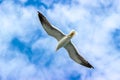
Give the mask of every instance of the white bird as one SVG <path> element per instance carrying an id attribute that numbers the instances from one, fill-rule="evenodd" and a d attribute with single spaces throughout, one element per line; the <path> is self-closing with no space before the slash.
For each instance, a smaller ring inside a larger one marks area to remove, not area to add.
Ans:
<path id="1" fill-rule="evenodd" d="M 73 30 L 67 35 L 64 34 L 59 30 L 49 23 L 45 16 L 43 16 L 38 10 L 38 16 L 41 23 L 43 27 L 47 33 L 49 35 L 54 37 L 58 40 L 58 44 L 56 48 L 56 51 L 62 47 L 63 47 L 68 51 L 69 55 L 73 60 L 79 64 L 80 64 L 89 68 L 94 68 L 92 65 L 81 56 L 78 54 L 78 52 L 71 41 L 71 38 L 75 35 L 75 31 Z"/>

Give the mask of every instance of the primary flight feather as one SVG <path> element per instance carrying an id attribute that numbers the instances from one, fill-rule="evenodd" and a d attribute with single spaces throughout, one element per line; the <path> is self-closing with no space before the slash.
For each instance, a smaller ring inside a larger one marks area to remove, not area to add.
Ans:
<path id="1" fill-rule="evenodd" d="M 73 60 L 79 64 L 80 64 L 89 68 L 94 68 L 92 65 L 81 56 L 78 54 L 78 52 L 71 41 L 71 38 L 75 35 L 75 31 L 71 31 L 68 35 L 66 35 L 59 30 L 49 23 L 45 16 L 43 16 L 38 10 L 38 16 L 41 23 L 43 27 L 47 33 L 49 35 L 54 37 L 58 40 L 58 44 L 56 48 L 56 51 L 62 47 L 63 47 L 68 51 L 69 55 Z"/>

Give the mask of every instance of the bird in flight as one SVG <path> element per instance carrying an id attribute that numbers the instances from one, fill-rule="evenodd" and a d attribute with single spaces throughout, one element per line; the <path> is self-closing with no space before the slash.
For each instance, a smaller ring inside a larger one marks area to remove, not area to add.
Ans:
<path id="1" fill-rule="evenodd" d="M 63 33 L 58 29 L 51 24 L 50 23 L 43 14 L 38 11 L 38 17 L 40 21 L 40 22 L 42 25 L 42 26 L 47 33 L 49 35 L 55 37 L 58 41 L 57 48 L 56 46 L 56 51 L 62 47 L 63 47 L 68 51 L 69 55 L 71 58 L 72 59 L 79 64 L 80 64 L 89 68 L 95 68 L 93 66 L 80 55 L 79 54 L 75 47 L 71 41 L 71 40 L 75 34 L 75 31 L 73 30 L 67 35 L 66 35 Z"/>

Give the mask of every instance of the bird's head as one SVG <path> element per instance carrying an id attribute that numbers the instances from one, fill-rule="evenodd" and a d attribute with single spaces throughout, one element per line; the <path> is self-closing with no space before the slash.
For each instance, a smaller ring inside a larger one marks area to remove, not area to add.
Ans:
<path id="1" fill-rule="evenodd" d="M 76 34 L 75 30 L 73 30 L 67 35 L 71 38 Z"/>

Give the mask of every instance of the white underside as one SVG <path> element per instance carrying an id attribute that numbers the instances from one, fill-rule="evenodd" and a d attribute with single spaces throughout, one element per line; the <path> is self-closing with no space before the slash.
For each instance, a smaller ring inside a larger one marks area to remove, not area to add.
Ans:
<path id="1" fill-rule="evenodd" d="M 61 39 L 58 43 L 56 49 L 56 51 L 60 49 L 60 48 L 66 46 L 64 45 L 68 44 L 71 38 L 66 35 L 66 36 Z"/>

